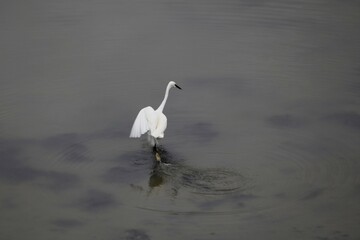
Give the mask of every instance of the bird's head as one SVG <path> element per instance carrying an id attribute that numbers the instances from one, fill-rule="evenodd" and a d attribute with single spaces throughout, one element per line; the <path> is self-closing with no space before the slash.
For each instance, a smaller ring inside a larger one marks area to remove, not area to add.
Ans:
<path id="1" fill-rule="evenodd" d="M 183 89 L 177 85 L 174 81 L 170 81 L 169 84 L 169 86 L 172 87 L 170 88 L 175 87 L 179 89 Z"/>

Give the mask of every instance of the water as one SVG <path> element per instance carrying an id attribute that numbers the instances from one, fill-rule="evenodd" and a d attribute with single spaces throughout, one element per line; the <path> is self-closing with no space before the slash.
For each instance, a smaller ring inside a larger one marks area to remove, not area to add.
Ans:
<path id="1" fill-rule="evenodd" d="M 360 119 L 359 99 L 360 53 L 360 4 L 356 1 L 263 0 L 219 1 L 38 1 L 26 2 L 2 1 L 0 11 L 1 46 L 0 101 L 0 239 L 293 239 L 360 239 L 359 223 L 360 219 L 359 135 Z M 138 111 L 148 105 L 157 107 L 160 103 L 169 80 L 176 81 L 184 90 L 172 89 L 165 111 L 168 118 L 168 127 L 161 145 L 162 166 L 155 164 L 155 157 L 145 141 L 128 139 L 132 123 Z"/>

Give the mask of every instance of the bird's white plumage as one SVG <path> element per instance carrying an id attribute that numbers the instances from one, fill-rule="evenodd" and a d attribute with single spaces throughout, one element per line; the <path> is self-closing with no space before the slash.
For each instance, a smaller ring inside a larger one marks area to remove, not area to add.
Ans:
<path id="1" fill-rule="evenodd" d="M 164 98 L 162 102 L 159 107 L 155 110 L 149 106 L 141 109 L 136 118 L 132 127 L 130 135 L 131 138 L 139 138 L 142 134 L 147 133 L 155 139 L 164 137 L 164 132 L 167 127 L 167 117 L 163 114 L 163 110 L 166 103 L 168 97 L 169 91 L 172 87 L 176 87 L 182 89 L 174 83 L 176 82 L 170 81 L 167 86 Z"/>
<path id="2" fill-rule="evenodd" d="M 164 114 L 159 112 L 156 116 L 156 124 L 157 122 L 155 129 L 154 128 L 151 132 L 151 135 L 156 138 L 162 138 L 164 137 L 164 133 L 166 129 L 167 125 L 167 118 Z"/>
<path id="3" fill-rule="evenodd" d="M 152 107 L 149 106 L 142 109 L 141 109 L 136 118 L 132 127 L 132 129 L 130 135 L 131 138 L 138 138 L 143 134 L 147 132 L 151 129 L 154 129 L 154 124 L 155 120 L 153 118 L 155 111 Z"/>

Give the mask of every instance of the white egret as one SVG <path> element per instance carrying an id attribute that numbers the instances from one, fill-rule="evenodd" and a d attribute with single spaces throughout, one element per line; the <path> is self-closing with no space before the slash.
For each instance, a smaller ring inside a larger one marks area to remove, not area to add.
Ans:
<path id="1" fill-rule="evenodd" d="M 131 129 L 130 138 L 139 138 L 143 133 L 148 133 L 148 138 L 151 144 L 156 151 L 157 139 L 164 137 L 164 132 L 167 126 L 167 117 L 163 114 L 163 110 L 167 101 L 170 89 L 174 87 L 181 89 L 174 81 L 170 81 L 167 85 L 164 98 L 159 107 L 155 110 L 150 106 L 141 109 L 137 116 Z"/>

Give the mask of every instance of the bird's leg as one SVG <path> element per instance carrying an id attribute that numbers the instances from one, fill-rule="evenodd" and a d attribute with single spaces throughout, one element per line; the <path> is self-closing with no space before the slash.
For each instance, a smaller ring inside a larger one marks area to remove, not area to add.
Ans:
<path id="1" fill-rule="evenodd" d="M 156 143 L 153 148 L 153 152 L 155 153 L 155 157 L 156 161 L 161 162 L 161 159 Z"/>
<path id="2" fill-rule="evenodd" d="M 155 157 L 158 163 L 159 162 L 160 163 L 161 162 L 161 158 L 159 153 L 157 151 L 155 154 Z"/>

